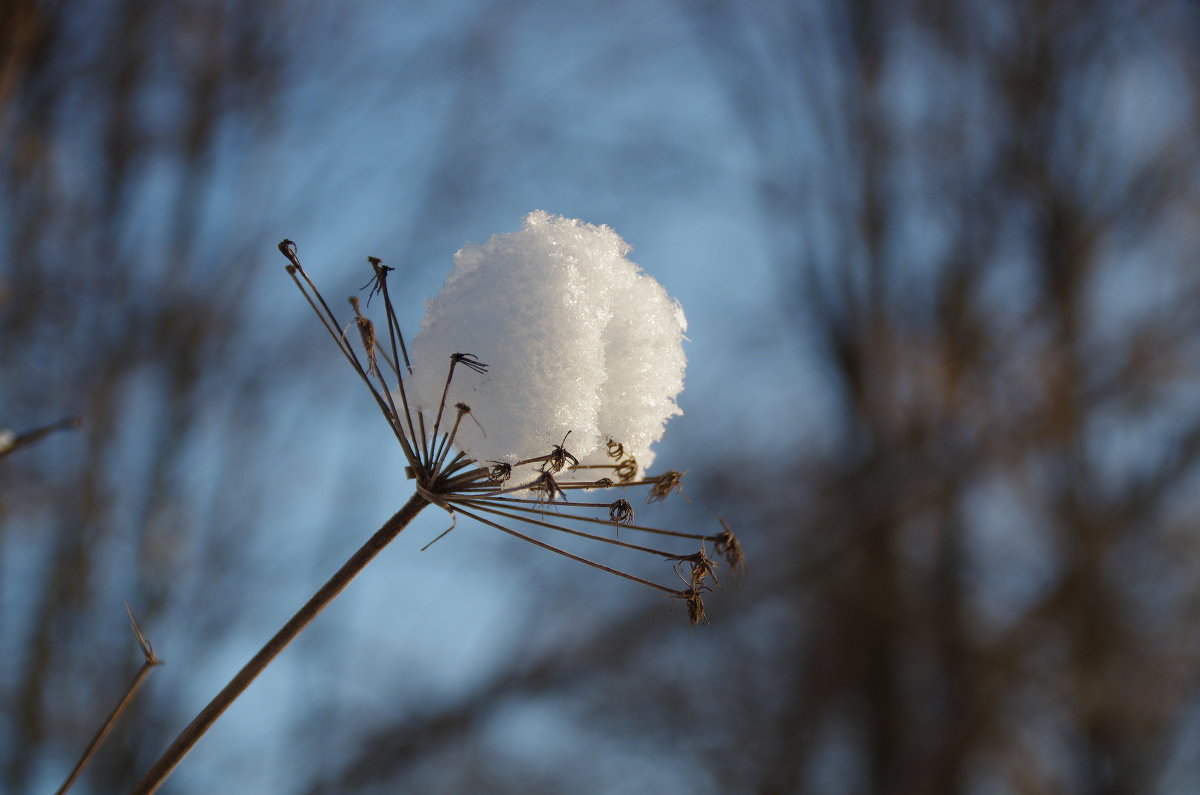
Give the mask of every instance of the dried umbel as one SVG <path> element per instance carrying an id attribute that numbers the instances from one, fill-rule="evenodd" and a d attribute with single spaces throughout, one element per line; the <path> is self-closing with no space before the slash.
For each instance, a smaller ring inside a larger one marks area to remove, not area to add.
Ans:
<path id="1" fill-rule="evenodd" d="M 486 245 L 466 247 L 456 255 L 456 266 L 439 295 L 427 303 L 427 315 L 410 357 L 389 292 L 389 267 L 369 257 L 373 276 L 362 288 L 383 301 L 379 327 L 365 317 L 360 300 L 352 299 L 362 357 L 303 268 L 291 241 L 280 243 L 290 273 L 359 377 L 368 387 L 402 449 L 418 494 L 427 502 L 585 564 L 647 586 L 686 603 L 692 623 L 708 622 L 700 594 L 717 583 L 716 565 L 705 553 L 707 541 L 736 569 L 740 566 L 740 547 L 727 526 L 713 535 L 637 525 L 630 496 L 641 489 L 648 504 L 682 492 L 680 471 L 644 475 L 642 465 L 654 460 L 650 445 L 661 437 L 666 419 L 680 412 L 674 401 L 683 383 L 683 313 L 659 284 L 626 259 L 629 248 L 611 230 L 537 212 L 527 217 L 520 232 L 493 237 Z M 545 540 L 556 532 L 670 562 L 685 587 L 658 583 L 595 559 L 569 552 Z M 685 552 L 633 543 L 617 537 L 618 528 L 660 538 L 666 543 L 700 542 L 700 552 Z"/>
<path id="2" fill-rule="evenodd" d="M 520 231 L 459 252 L 455 270 L 430 305 L 411 358 L 389 292 L 390 267 L 372 257 L 366 305 L 382 297 L 382 325 L 365 316 L 364 302 L 352 297 L 353 321 L 343 325 L 302 267 L 294 243 L 285 239 L 278 247 L 288 261 L 287 270 L 359 378 L 366 385 L 402 449 L 416 493 L 356 551 L 228 683 L 172 742 L 136 786 L 137 795 L 153 794 L 211 725 L 271 662 L 426 506 L 437 505 L 451 514 L 450 533 L 460 515 L 586 565 L 643 584 L 685 604 L 692 624 L 709 622 L 701 596 L 717 583 L 716 566 L 704 549 L 709 541 L 735 571 L 741 567 L 741 548 L 728 525 L 712 536 L 635 524 L 630 492 L 646 488 L 648 502 L 659 502 L 680 489 L 681 474 L 673 469 L 657 476 L 643 474 L 668 417 L 680 413 L 674 402 L 683 381 L 683 313 L 659 285 L 625 258 L 629 248 L 609 229 L 533 212 Z M 683 586 L 662 584 L 556 546 L 534 535 L 566 534 L 613 548 L 666 560 Z M 617 539 L 617 528 L 658 537 L 663 544 L 700 541 L 699 552 L 683 553 Z M 17 446 L 15 438 L 0 436 L 0 456 Z M 347 334 L 356 325 L 362 357 Z M 147 667 L 157 661 L 146 643 Z"/>

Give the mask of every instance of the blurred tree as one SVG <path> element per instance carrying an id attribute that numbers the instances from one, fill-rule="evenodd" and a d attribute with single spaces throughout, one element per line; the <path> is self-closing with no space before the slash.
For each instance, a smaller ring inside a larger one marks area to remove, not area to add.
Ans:
<path id="1" fill-rule="evenodd" d="M 0 6 L 0 347 L 2 421 L 20 431 L 72 413 L 83 418 L 78 435 L 52 437 L 5 458 L 0 479 L 0 649 L 0 789 L 11 793 L 42 787 L 67 771 L 131 676 L 130 642 L 119 620 L 122 600 L 132 600 L 145 620 L 172 614 L 191 630 L 197 659 L 209 633 L 231 627 L 224 579 L 243 577 L 244 523 L 258 496 L 239 479 L 239 466 L 254 458 L 233 432 L 218 449 L 205 448 L 206 427 L 251 427 L 265 409 L 257 370 L 226 368 L 246 343 L 246 258 L 264 243 L 240 230 L 214 236 L 209 230 L 222 213 L 256 213 L 238 204 L 237 189 L 248 204 L 255 185 L 226 180 L 245 144 L 267 129 L 281 88 L 288 27 L 277 4 L 176 3 L 130 0 L 85 4 L 17 0 Z M 136 729 L 122 725 L 84 778 L 100 791 L 115 791 L 130 782 L 142 743 L 154 750 L 162 727 L 179 721 L 175 714 L 135 715 Z M 208 482 L 181 474 L 200 456 L 212 455 Z"/>
<path id="2" fill-rule="evenodd" d="M 856 3 L 688 3 L 687 15 L 758 154 L 763 232 L 774 247 L 794 327 L 782 330 L 779 355 L 812 350 L 811 379 L 795 397 L 794 455 L 769 460 L 725 437 L 701 490 L 741 520 L 752 574 L 688 653 L 650 621 L 625 615 L 570 647 L 558 644 L 444 708 L 365 732 L 360 758 L 313 792 L 385 791 L 399 779 L 446 791 L 605 791 L 643 769 L 612 770 L 614 752 L 586 754 L 586 747 L 653 746 L 638 762 L 672 773 L 679 792 L 1029 792 L 1136 793 L 1186 790 L 1200 763 L 1186 741 L 1198 707 L 1200 591 L 1195 488 L 1200 441 L 1200 274 L 1193 261 L 1197 243 L 1200 17 L 1190 4 L 1049 0 L 996 4 L 926 0 Z M 568 712 L 580 753 L 529 763 L 488 729 L 517 705 Z"/>

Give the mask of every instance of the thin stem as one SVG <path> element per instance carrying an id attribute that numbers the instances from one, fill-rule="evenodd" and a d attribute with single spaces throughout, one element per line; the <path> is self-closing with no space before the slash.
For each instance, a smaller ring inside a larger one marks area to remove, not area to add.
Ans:
<path id="1" fill-rule="evenodd" d="M 601 508 L 608 508 L 612 506 L 613 501 L 603 502 L 579 502 L 567 500 L 556 502 L 555 505 L 562 507 Z M 510 503 L 544 505 L 546 504 L 544 499 L 527 499 L 508 497 L 489 498 L 495 502 Z M 564 486 L 569 484 L 561 484 Z"/>
<path id="2" fill-rule="evenodd" d="M 437 439 L 448 393 L 449 387 L 452 381 L 454 370 L 458 360 L 451 356 L 451 361 L 433 428 L 433 435 L 435 446 L 436 446 Z M 434 466 L 431 471 L 435 471 L 437 466 Z"/>
<path id="3" fill-rule="evenodd" d="M 175 767 L 216 720 L 268 665 L 354 578 L 380 552 L 401 532 L 429 502 L 417 493 L 365 543 L 262 648 L 230 681 L 180 734 L 145 775 L 134 791 L 138 795 L 148 795 L 157 791 Z"/>
<path id="4" fill-rule="evenodd" d="M 388 387 L 384 374 L 377 369 L 376 376 L 382 388 L 380 392 L 386 399 L 387 407 L 384 411 L 385 416 L 401 445 L 409 466 L 417 466 L 417 460 L 410 444 L 391 391 Z M 408 414 L 408 409 L 402 386 L 401 387 L 401 396 L 406 417 Z M 378 351 L 391 367 L 396 370 L 386 352 Z M 410 429 L 411 434 L 411 417 L 408 417 Z"/>
<path id="5" fill-rule="evenodd" d="M 440 449 L 437 453 L 433 468 L 434 473 L 439 471 L 443 461 L 455 439 L 463 416 L 468 410 L 463 403 L 460 407 L 451 431 L 443 437 L 443 441 Z"/>
<path id="6" fill-rule="evenodd" d="M 302 266 L 298 259 L 295 244 L 289 240 L 284 240 L 279 245 L 279 249 L 283 254 L 300 274 L 311 290 L 313 295 L 320 304 L 324 312 L 323 319 L 328 318 L 327 328 L 335 329 L 340 328 L 336 316 L 326 302 L 323 297 Z M 338 340 L 344 340 L 344 335 L 330 331 Z M 353 356 L 353 352 L 349 345 L 345 344 L 344 350 Z M 301 285 L 301 291 L 307 293 Z M 353 360 L 357 366 L 357 359 Z M 317 315 L 321 315 L 320 310 Z"/>
<path id="7" fill-rule="evenodd" d="M 441 477 L 446 477 L 455 473 L 475 463 L 473 459 L 469 459 L 464 453 L 459 452 L 440 469 Z M 486 469 L 477 468 L 477 471 L 481 471 L 486 472 Z"/>
<path id="8" fill-rule="evenodd" d="M 326 329 L 343 355 L 368 388 L 380 409 L 388 419 L 411 466 L 416 467 L 415 454 L 397 417 L 393 423 L 394 408 L 389 409 L 389 400 L 385 400 L 372 382 L 367 370 L 363 367 L 341 328 L 336 316 L 299 262 L 293 241 L 285 240 L 279 244 L 279 250 L 291 262 L 287 271 L 298 289 Z M 388 392 L 385 385 L 384 393 Z"/>
<path id="9" fill-rule="evenodd" d="M 467 459 L 464 454 L 458 453 L 442 471 L 441 490 L 448 493 L 453 492 L 458 492 L 464 489 L 478 489 L 491 490 L 494 484 L 486 479 L 490 468 L 476 466 L 468 471 L 446 477 L 477 462 L 472 459 Z"/>
<path id="10" fill-rule="evenodd" d="M 380 370 L 377 375 L 382 387 L 381 392 L 388 396 L 395 420 L 389 419 L 389 423 L 399 426 L 397 433 L 401 435 L 407 434 L 408 437 L 415 438 L 415 433 L 412 428 L 412 420 L 407 401 L 404 385 L 403 377 L 396 363 L 394 355 L 389 355 L 386 350 L 378 348 L 377 355 L 384 360 L 390 370 L 397 378 L 397 389 L 404 411 L 404 417 L 407 421 L 409 426 L 407 430 L 403 427 L 399 413 L 395 408 L 394 400 L 391 396 L 393 391 Z M 393 341 L 393 354 L 395 346 Z"/>
<path id="11" fill-rule="evenodd" d="M 1 458 L 20 448 L 34 443 L 46 436 L 60 430 L 75 429 L 81 425 L 80 417 L 72 416 L 42 427 L 21 434 L 10 438 L 7 445 L 0 446 L 0 458 Z"/>
<path id="12" fill-rule="evenodd" d="M 474 496 L 482 498 L 488 498 L 499 497 L 502 495 L 530 491 L 537 487 L 540 480 L 536 479 L 529 482 L 501 489 L 494 489 L 482 494 Z"/>
<path id="13" fill-rule="evenodd" d="M 161 660 L 147 658 L 135 676 L 131 683 L 114 709 L 99 729 L 67 778 L 58 791 L 58 795 L 62 795 L 73 785 L 121 716 L 133 699 L 151 669 L 161 663 Z"/>
<path id="14" fill-rule="evenodd" d="M 426 432 L 423 410 L 418 409 L 417 416 L 421 441 L 423 457 L 423 462 L 431 462 L 432 457 L 429 438 Z"/>
<path id="15" fill-rule="evenodd" d="M 392 341 L 393 355 L 395 350 L 395 343 L 398 338 L 405 365 L 410 375 L 412 374 L 412 369 L 402 333 L 389 295 L 385 273 L 380 280 L 380 286 L 384 299 L 387 316 L 387 320 Z"/>
<path id="16" fill-rule="evenodd" d="M 662 529 L 630 523 L 618 525 L 623 530 L 634 530 L 659 535 L 705 541 L 716 541 L 721 534 L 709 535 Z M 529 502 L 547 504 L 543 501 L 531 500 L 518 500 L 502 497 L 494 498 L 488 494 L 483 495 L 473 495 L 468 498 L 474 500 L 486 499 L 490 503 L 502 502 L 507 503 Z M 566 517 L 576 521 L 587 522 L 606 526 L 614 524 L 611 520 L 579 515 L 571 515 Z M 545 511 L 518 506 L 514 504 L 508 506 L 511 510 L 537 514 L 541 514 Z M 556 507 L 564 506 L 571 507 L 580 504 L 567 502 L 554 503 Z M 607 507 L 608 503 L 602 506 Z"/>
<path id="17" fill-rule="evenodd" d="M 380 276 L 380 288 L 384 299 L 387 323 L 392 353 L 389 363 L 396 376 L 396 382 L 408 427 L 409 436 L 415 439 L 415 431 L 406 392 L 403 375 L 400 371 L 397 350 L 397 338 L 408 374 L 412 376 L 412 369 L 400 327 L 387 289 L 386 270 Z"/>
<path id="18" fill-rule="evenodd" d="M 340 327 L 337 320 L 319 293 L 315 293 L 316 301 L 299 279 L 297 272 L 303 275 L 308 284 L 312 283 L 302 269 L 297 266 L 287 270 L 291 278 L 343 355 L 367 386 L 380 408 L 386 415 L 388 411 L 387 405 L 372 383 L 366 370 L 362 366 Z M 321 307 L 316 304 L 319 299 Z M 329 312 L 328 319 L 324 313 Z"/>
<path id="19" fill-rule="evenodd" d="M 636 551 L 649 553 L 667 558 L 671 557 L 673 553 L 609 538 L 595 534 L 573 529 L 557 524 L 530 518 L 498 509 L 485 502 L 473 500 L 455 500 L 454 505 L 464 504 L 481 511 L 576 536 Z M 618 524 L 612 521 L 605 523 L 620 528 Z M 582 517 L 565 517 L 571 519 L 577 519 Z"/>
<path id="20" fill-rule="evenodd" d="M 539 547 L 600 570 L 641 584 L 674 596 L 685 597 L 686 593 L 593 561 L 541 541 L 492 521 L 461 507 L 456 505 L 455 510 L 470 518 Z"/>

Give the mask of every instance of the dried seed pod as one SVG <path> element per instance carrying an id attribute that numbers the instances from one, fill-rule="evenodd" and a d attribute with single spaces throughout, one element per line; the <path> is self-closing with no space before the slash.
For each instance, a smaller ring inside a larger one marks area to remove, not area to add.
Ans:
<path id="1" fill-rule="evenodd" d="M 701 586 L 693 585 L 684 595 L 688 610 L 689 621 L 693 625 L 702 623 L 706 625 L 709 624 L 702 598 L 701 591 L 705 589 Z"/>
<path id="2" fill-rule="evenodd" d="M 553 502 L 557 496 L 566 499 L 565 494 L 557 482 L 549 472 L 542 472 L 530 488 L 535 493 L 539 495 L 539 499 L 544 499 L 548 502 Z"/>
<path id="3" fill-rule="evenodd" d="M 493 465 L 489 468 L 487 478 L 490 483 L 497 484 L 501 484 L 509 480 L 511 476 L 512 468 L 511 464 L 500 462 L 492 462 Z"/>
<path id="4" fill-rule="evenodd" d="M 554 446 L 552 451 L 546 459 L 542 466 L 543 471 L 547 471 L 553 473 L 559 473 L 569 461 L 572 469 L 579 466 L 579 460 L 565 449 L 565 443 L 571 432 L 569 430 L 564 437 L 562 443 Z"/>
<path id="5" fill-rule="evenodd" d="M 383 265 L 380 258 L 372 256 L 366 257 L 374 270 L 374 276 L 365 284 L 359 290 L 371 288 L 368 294 L 367 305 L 369 308 L 371 299 L 376 295 L 382 293 L 385 288 L 385 283 L 387 274 L 395 269 L 391 267 Z"/>
<path id="6" fill-rule="evenodd" d="M 624 499 L 618 499 L 611 504 L 609 508 L 609 514 L 610 520 L 615 524 L 632 524 L 634 520 L 634 510 L 629 502 Z"/>
<path id="7" fill-rule="evenodd" d="M 732 571 L 736 574 L 741 574 L 745 569 L 745 557 L 740 543 L 729 525 L 723 517 L 717 518 L 725 530 L 713 539 L 716 553 L 724 558 Z"/>

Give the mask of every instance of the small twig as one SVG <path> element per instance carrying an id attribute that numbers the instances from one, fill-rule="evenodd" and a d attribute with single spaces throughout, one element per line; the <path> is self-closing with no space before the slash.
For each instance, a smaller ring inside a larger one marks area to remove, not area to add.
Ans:
<path id="1" fill-rule="evenodd" d="M 131 702 L 148 674 L 152 668 L 163 663 L 154 653 L 151 645 L 142 632 L 128 602 L 125 605 L 135 637 L 144 656 L 144 662 L 115 708 L 98 730 L 69 775 L 58 791 L 59 795 L 66 792 L 78 778 L 114 726 L 116 722 Z"/>
<path id="2" fill-rule="evenodd" d="M 148 795 L 157 791 L 175 767 L 230 705 L 295 637 L 338 595 L 371 560 L 397 536 L 429 502 L 423 497 L 415 495 L 365 543 L 262 648 L 230 681 L 180 734 L 145 775 L 134 790 L 136 795 Z"/>
<path id="3" fill-rule="evenodd" d="M 78 416 L 72 416 L 18 435 L 14 435 L 9 431 L 0 431 L 0 458 L 4 457 L 22 447 L 30 445 L 59 430 L 74 429 L 78 428 L 82 422 Z"/>
<path id="4" fill-rule="evenodd" d="M 444 531 L 420 549 L 421 553 L 430 548 L 432 545 L 455 529 L 457 518 L 453 511 L 450 515 L 452 520 L 451 525 Z"/>

